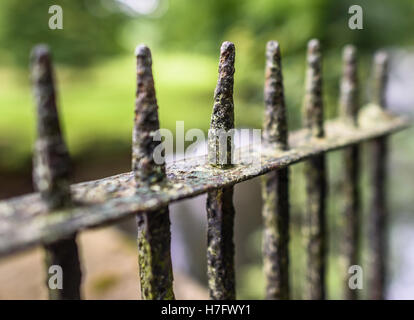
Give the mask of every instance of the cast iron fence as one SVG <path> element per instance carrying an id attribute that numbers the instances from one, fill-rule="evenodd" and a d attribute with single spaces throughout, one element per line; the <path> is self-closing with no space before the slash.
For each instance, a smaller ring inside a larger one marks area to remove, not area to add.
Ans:
<path id="1" fill-rule="evenodd" d="M 360 194 L 359 190 L 360 162 L 360 143 L 368 141 L 370 148 L 373 194 L 369 224 L 369 233 L 371 262 L 370 299 L 384 299 L 387 210 L 386 192 L 387 136 L 409 126 L 410 120 L 388 113 L 385 109 L 385 87 L 387 79 L 387 53 L 381 52 L 375 55 L 372 102 L 359 112 L 356 49 L 352 46 L 345 47 L 343 57 L 343 74 L 340 93 L 340 118 L 324 122 L 323 115 L 321 52 L 319 42 L 313 39 L 308 45 L 306 87 L 303 111 L 305 128 L 288 134 L 283 88 L 280 50 L 277 42 L 269 41 L 266 52 L 265 111 L 262 146 L 252 145 L 239 153 L 236 164 L 216 159 L 230 160 L 234 152 L 230 142 L 225 149 L 217 149 L 220 129 L 226 132 L 234 128 L 233 87 L 235 48 L 231 42 L 224 42 L 221 48 L 218 81 L 214 96 L 208 155 L 174 162 L 166 167 L 154 162 L 153 151 L 162 142 L 153 140 L 159 125 L 157 104 L 152 73 L 152 60 L 150 50 L 143 45 L 136 49 L 137 67 L 137 84 L 132 155 L 132 172 L 93 181 L 70 185 L 69 180 L 70 169 L 68 152 L 60 128 L 55 96 L 55 86 L 50 53 L 46 46 L 37 46 L 32 53 L 32 79 L 37 107 L 37 140 L 35 146 L 33 180 L 37 193 L 16 197 L 0 202 L 0 256 L 6 256 L 42 244 L 46 252 L 46 265 L 60 265 L 64 273 L 62 290 L 49 290 L 50 299 L 79 299 L 82 278 L 76 236 L 80 230 L 114 223 L 127 216 L 136 215 L 138 232 L 138 248 L 142 299 L 174 299 L 172 266 L 170 252 L 170 225 L 168 204 L 207 192 L 207 213 L 208 219 L 207 242 L 208 283 L 211 299 L 236 299 L 233 232 L 235 210 L 232 201 L 234 184 L 259 176 L 263 177 L 263 217 L 264 225 L 263 248 L 264 267 L 267 283 L 266 297 L 270 299 L 290 299 L 289 280 L 289 166 L 305 160 L 307 203 L 306 207 L 307 271 L 306 298 L 311 299 L 325 299 L 326 243 L 326 215 L 327 185 L 325 154 L 330 151 L 344 149 L 344 188 L 345 246 L 346 265 L 359 265 L 359 250 Z M 345 277 L 343 282 L 346 298 L 357 299 L 357 290 L 350 290 Z"/>

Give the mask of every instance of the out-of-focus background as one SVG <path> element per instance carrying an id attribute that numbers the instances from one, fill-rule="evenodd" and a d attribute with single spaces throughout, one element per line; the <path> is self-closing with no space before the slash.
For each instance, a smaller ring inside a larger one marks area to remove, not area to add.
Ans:
<path id="1" fill-rule="evenodd" d="M 414 2 L 410 0 L 342 0 L 338 1 L 326 0 L 215 0 L 203 1 L 181 0 L 82 0 L 26 1 L 2 0 L 0 4 L 0 199 L 31 192 L 31 152 L 35 130 L 34 108 L 28 72 L 28 59 L 31 48 L 38 43 L 47 43 L 51 47 L 56 67 L 61 118 L 74 166 L 74 181 L 90 180 L 130 170 L 131 135 L 135 88 L 135 68 L 134 47 L 144 42 L 152 49 L 154 75 L 159 105 L 161 127 L 175 131 L 176 121 L 184 121 L 186 130 L 193 128 L 208 129 L 214 88 L 216 83 L 219 48 L 222 41 L 229 40 L 236 44 L 235 109 L 237 127 L 261 128 L 263 108 L 263 77 L 265 44 L 269 40 L 278 40 L 281 47 L 289 125 L 292 130 L 300 128 L 307 41 L 313 37 L 321 40 L 324 58 L 325 117 L 336 117 L 342 48 L 350 42 L 359 48 L 361 94 L 361 104 L 366 104 L 372 54 L 379 48 L 386 48 L 392 55 L 390 81 L 387 91 L 388 107 L 396 112 L 412 113 L 414 104 L 414 59 L 410 52 L 414 39 Z M 390 185 L 391 217 L 388 298 L 414 298 L 414 252 L 414 196 L 413 129 L 391 138 Z M 138 298 L 134 221 L 127 220 L 119 226 L 86 233 L 81 237 L 84 266 L 86 270 L 84 291 L 86 298 Z M 173 240 L 172 249 L 179 297 L 206 298 L 205 253 L 205 204 L 203 196 L 171 206 Z M 264 279 L 261 262 L 260 179 L 236 186 L 235 202 L 237 211 L 236 226 L 237 293 L 239 298 L 260 299 L 264 297 Z M 46 298 L 46 293 L 39 288 L 44 280 L 41 249 L 0 260 L 0 298 Z M 328 212 L 330 241 L 329 245 L 328 298 L 341 298 L 343 273 L 347 272 L 340 259 L 341 231 L 341 200 L 342 160 L 340 151 L 329 155 L 330 194 Z M 304 284 L 305 250 L 300 230 L 304 220 L 304 186 L 300 163 L 292 167 L 291 186 L 292 241 L 291 245 L 292 285 L 295 298 L 301 298 Z M 356 3 L 363 7 L 363 30 L 349 30 L 348 25 L 348 8 Z M 48 9 L 53 3 L 63 7 L 63 30 L 50 30 Z M 368 173 L 364 170 L 362 181 L 364 220 L 369 210 Z M 369 271 L 364 248 L 362 265 L 366 275 Z M 363 247 L 366 248 L 366 223 L 363 223 Z M 364 168 L 369 170 L 369 159 L 364 151 Z"/>

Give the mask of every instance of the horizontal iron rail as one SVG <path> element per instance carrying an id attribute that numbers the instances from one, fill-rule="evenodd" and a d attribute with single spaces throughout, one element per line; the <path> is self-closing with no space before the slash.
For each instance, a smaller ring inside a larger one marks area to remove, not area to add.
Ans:
<path id="1" fill-rule="evenodd" d="M 167 166 L 168 182 L 148 188 L 135 188 L 134 177 L 132 172 L 117 175 L 103 179 L 76 184 L 71 187 L 74 204 L 72 208 L 56 210 L 51 215 L 38 193 L 21 196 L 0 202 L 0 257 L 41 244 L 51 243 L 77 231 L 109 224 L 136 213 L 159 209 L 175 201 L 196 196 L 215 189 L 233 185 L 301 161 L 318 154 L 339 149 L 396 132 L 410 126 L 412 121 L 407 118 L 385 115 L 371 122 L 361 121 L 360 127 L 354 128 L 339 120 L 328 121 L 325 126 L 326 136 L 320 139 L 308 137 L 306 129 L 290 133 L 289 138 L 291 149 L 282 152 L 271 146 L 263 147 L 260 153 L 254 146 L 242 151 L 238 165 L 225 170 L 209 166 L 207 156 L 177 161 Z M 360 116 L 365 119 L 362 111 Z M 366 118 L 372 119 L 372 115 Z"/>

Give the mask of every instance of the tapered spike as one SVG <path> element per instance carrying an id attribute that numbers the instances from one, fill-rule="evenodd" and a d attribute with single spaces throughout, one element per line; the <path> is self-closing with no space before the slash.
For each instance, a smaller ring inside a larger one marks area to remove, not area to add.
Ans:
<path id="1" fill-rule="evenodd" d="M 44 45 L 39 45 L 34 48 L 31 55 L 32 77 L 33 89 L 37 107 L 37 131 L 38 135 L 35 146 L 34 167 L 33 175 L 35 187 L 42 195 L 51 209 L 59 207 L 70 205 L 69 177 L 70 173 L 70 163 L 69 154 L 61 132 L 56 103 L 56 96 L 51 58 L 48 47 Z"/>
<path id="2" fill-rule="evenodd" d="M 207 269 L 210 298 L 216 300 L 230 300 L 235 299 L 236 295 L 235 291 L 234 248 L 233 237 L 235 212 L 233 202 L 233 187 L 231 186 L 222 189 L 218 189 L 208 192 L 207 201 L 207 218 L 208 222 L 207 241 Z M 219 70 L 219 77 L 214 96 L 214 105 L 209 134 L 209 160 L 211 164 L 223 169 L 232 164 L 232 139 L 231 134 L 227 135 L 229 131 L 234 128 L 233 77 L 235 69 L 234 70 L 235 49 L 234 44 L 228 42 L 224 42 L 221 47 Z"/>
<path id="3" fill-rule="evenodd" d="M 320 138 L 324 136 L 324 130 L 323 123 L 324 119 L 323 114 L 322 81 L 322 67 L 320 45 L 318 40 L 314 39 L 308 42 L 307 63 L 307 67 L 304 106 L 303 110 L 304 112 L 304 117 L 305 127 L 309 129 L 313 137 Z"/>
<path id="4" fill-rule="evenodd" d="M 325 283 L 327 238 L 326 233 L 326 207 L 327 185 L 325 155 L 321 154 L 308 159 L 304 166 L 305 170 L 307 199 L 306 214 L 308 222 L 306 228 L 308 257 L 307 280 L 308 287 L 307 292 L 307 299 L 325 299 L 326 295 Z M 320 46 L 318 40 L 311 40 L 308 45 L 306 88 L 304 104 L 304 122 L 311 134 L 312 138 L 324 138 L 323 115 L 322 78 L 322 67 Z"/>
<path id="5" fill-rule="evenodd" d="M 386 98 L 385 100 L 386 87 L 388 79 L 388 73 L 389 57 L 387 53 L 383 51 L 375 53 L 373 71 L 374 75 L 371 101 L 385 110 L 386 107 Z"/>
<path id="6" fill-rule="evenodd" d="M 136 47 L 137 71 L 137 86 L 135 106 L 135 118 L 133 132 L 132 167 L 135 177 L 137 188 L 147 187 L 166 182 L 165 164 L 155 161 L 154 154 L 155 148 L 161 143 L 160 139 L 156 139 L 159 128 L 158 109 L 152 72 L 152 61 L 150 49 L 144 45 Z M 175 298 L 173 290 L 173 277 L 171 256 L 170 251 L 171 239 L 169 211 L 168 206 L 155 211 L 141 213 L 136 215 L 138 234 L 137 239 L 140 271 L 141 299 L 161 300 L 170 300 Z"/>
<path id="7" fill-rule="evenodd" d="M 263 137 L 265 142 L 268 143 L 276 144 L 279 149 L 286 150 L 288 145 L 287 136 L 288 138 L 287 128 L 286 109 L 285 104 L 283 83 L 280 48 L 279 45 L 276 41 L 269 41 L 267 45 L 266 52 L 265 90 L 264 91 L 266 109 L 264 121 L 264 128 Z"/>
<path id="8" fill-rule="evenodd" d="M 351 45 L 347 45 L 343 51 L 343 71 L 340 90 L 340 113 L 343 119 L 347 122 L 353 125 L 357 126 L 357 119 L 359 107 L 358 85 L 357 62 L 357 51 L 355 47 Z"/>
<path id="9" fill-rule="evenodd" d="M 264 225 L 263 240 L 263 251 L 264 267 L 266 279 L 266 299 L 289 299 L 290 295 L 289 288 L 289 255 L 288 251 L 289 241 L 289 187 L 288 182 L 289 172 L 289 168 L 283 168 L 278 170 L 270 172 L 262 177 L 262 187 L 263 207 L 262 212 Z M 283 87 L 283 82 L 280 49 L 278 43 L 274 41 L 270 41 L 267 45 L 266 54 L 265 87 L 264 93 L 266 109 L 265 113 L 263 139 L 265 143 L 273 145 L 275 149 L 286 150 L 288 146 L 287 136 L 288 137 L 285 105 Z"/>
<path id="10" fill-rule="evenodd" d="M 158 108 L 152 72 L 152 59 L 150 49 L 144 45 L 140 45 L 136 48 L 137 70 L 137 85 L 135 105 L 135 118 L 133 132 L 132 169 L 135 174 L 135 179 L 138 184 L 151 184 L 165 179 L 165 163 L 157 164 L 154 158 L 154 150 L 161 142 L 154 139 L 159 129 Z"/>
<path id="11" fill-rule="evenodd" d="M 235 48 L 233 43 L 225 41 L 221 47 L 219 69 L 219 76 L 214 95 L 214 104 L 209 133 L 208 152 L 210 164 L 221 167 L 225 167 L 232 164 L 233 147 L 232 130 L 234 127 L 234 105 L 233 96 L 234 76 Z"/>
<path id="12" fill-rule="evenodd" d="M 42 198 L 46 203 L 50 210 L 71 206 L 71 197 L 69 185 L 70 165 L 69 154 L 61 131 L 56 103 L 56 96 L 53 70 L 50 53 L 48 47 L 44 45 L 39 45 L 34 48 L 31 55 L 32 79 L 33 87 L 37 108 L 37 138 L 35 148 L 33 175 L 35 189 L 41 193 Z M 50 299 L 80 299 L 81 271 L 78 250 L 76 242 L 76 234 L 56 242 L 45 245 L 46 279 Z M 52 288 L 48 282 L 51 275 L 49 266 L 59 266 L 63 273 L 62 288 Z"/>

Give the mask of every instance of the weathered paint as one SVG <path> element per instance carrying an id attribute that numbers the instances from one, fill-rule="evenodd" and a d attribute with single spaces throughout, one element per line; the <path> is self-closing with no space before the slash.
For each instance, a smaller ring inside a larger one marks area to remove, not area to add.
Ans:
<path id="1" fill-rule="evenodd" d="M 359 187 L 360 173 L 360 146 L 356 144 L 345 149 L 343 161 L 344 166 L 343 183 L 344 210 L 343 215 L 343 228 L 344 232 L 343 245 L 343 275 L 344 298 L 350 300 L 356 300 L 358 297 L 358 290 L 349 288 L 349 277 L 348 268 L 353 265 L 360 265 L 359 254 L 360 256 L 360 224 L 361 220 L 360 213 L 360 191 Z M 357 121 L 359 105 L 358 98 L 358 83 L 356 47 L 349 45 L 344 48 L 343 55 L 343 72 L 340 89 L 340 113 L 343 120 L 347 125 L 354 126 L 358 125 Z"/>
<path id="2" fill-rule="evenodd" d="M 289 173 L 289 168 L 283 168 L 271 172 L 262 176 L 262 196 L 263 202 L 262 213 L 264 226 L 263 235 L 263 250 L 264 268 L 266 279 L 266 299 L 289 299 L 289 254 L 288 250 L 289 240 L 289 187 L 288 183 Z M 286 111 L 284 96 L 280 48 L 278 43 L 274 41 L 269 41 L 267 45 L 266 52 L 265 86 L 264 93 L 266 107 L 264 120 L 263 143 L 276 150 L 288 150 L 288 137 Z"/>
<path id="3" fill-rule="evenodd" d="M 69 154 L 61 132 L 56 103 L 56 96 L 53 69 L 49 49 L 42 44 L 34 48 L 31 55 L 32 78 L 33 88 L 36 103 L 37 125 L 37 137 L 34 150 L 33 171 L 33 180 L 35 189 L 39 191 L 48 211 L 64 208 L 69 208 L 71 204 L 71 199 L 69 179 L 70 173 L 70 163 Z M 63 236 L 59 241 L 45 245 L 46 281 L 50 299 L 58 300 L 65 299 L 80 299 L 81 270 L 75 234 Z M 63 275 L 63 289 L 52 289 L 48 284 L 50 265 L 58 265 L 62 267 Z"/>
<path id="4" fill-rule="evenodd" d="M 159 128 L 158 109 L 152 72 L 152 60 L 151 53 L 148 47 L 141 45 L 136 48 L 137 70 L 137 86 L 135 106 L 135 118 L 133 132 L 132 157 L 132 166 L 137 190 L 143 187 L 150 187 L 154 185 L 165 183 L 166 176 L 164 164 L 157 164 L 154 159 L 154 149 L 162 142 L 154 140 L 156 133 Z M 136 215 L 138 233 L 137 237 L 141 288 L 141 299 L 158 299 L 169 300 L 174 299 L 172 266 L 170 250 L 171 238 L 168 205 L 153 212 L 144 212 Z"/>
<path id="5" fill-rule="evenodd" d="M 325 299 L 326 295 L 326 255 L 327 251 L 326 226 L 326 200 L 327 192 L 325 154 L 321 154 L 309 159 L 305 164 L 306 190 L 307 194 L 306 217 L 307 221 L 306 228 L 307 248 L 308 252 L 307 273 L 307 290 L 306 294 L 308 299 L 317 300 Z M 306 89 L 303 108 L 304 112 L 304 123 L 309 133 L 309 139 L 316 141 L 324 137 L 325 133 L 324 125 L 323 112 L 322 79 L 322 61 L 320 45 L 318 40 L 313 39 L 308 43 L 307 68 L 305 89 Z"/>
<path id="6" fill-rule="evenodd" d="M 233 239 L 234 221 L 235 212 L 233 204 L 233 185 L 228 187 L 216 189 L 208 192 L 206 205 L 207 209 L 207 270 L 210 298 L 216 300 L 232 300 L 236 299 L 235 286 L 234 255 L 235 251 Z M 208 154 L 209 162 L 213 167 L 217 167 L 216 174 L 221 175 L 221 172 L 227 172 L 226 168 L 232 168 L 232 160 L 233 142 L 231 137 L 226 138 L 226 144 L 225 148 L 220 146 L 224 141 L 217 136 L 224 131 L 228 131 L 234 128 L 234 110 L 233 95 L 235 48 L 233 43 L 229 42 L 224 42 L 221 47 L 219 67 L 219 75 L 217 84 L 214 95 L 214 105 L 211 120 L 208 145 Z M 220 159 L 225 159 L 224 163 Z"/>
<path id="7" fill-rule="evenodd" d="M 387 268 L 386 264 L 388 256 L 387 248 L 388 244 L 387 237 L 388 206 L 387 195 L 387 173 L 388 151 L 388 137 L 384 135 L 373 140 L 370 144 L 371 170 L 372 199 L 369 220 L 369 259 L 370 263 L 369 278 L 369 299 L 385 299 L 386 274 Z M 379 52 L 375 55 L 373 69 L 374 73 L 372 97 L 372 109 L 377 108 L 379 113 L 383 113 L 386 107 L 385 92 L 388 75 L 388 55 L 384 52 Z"/>

